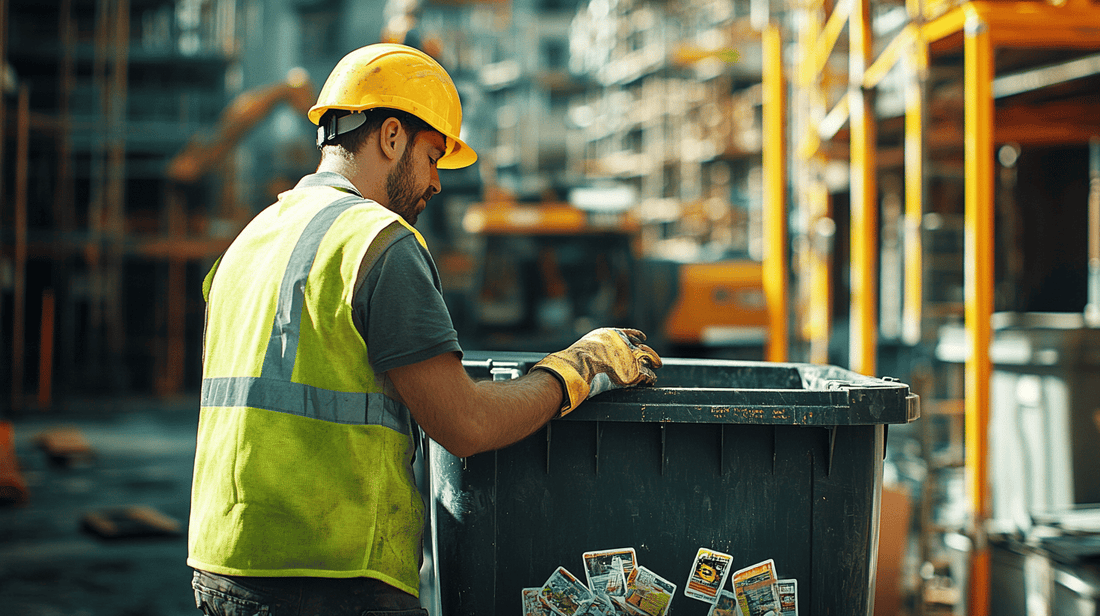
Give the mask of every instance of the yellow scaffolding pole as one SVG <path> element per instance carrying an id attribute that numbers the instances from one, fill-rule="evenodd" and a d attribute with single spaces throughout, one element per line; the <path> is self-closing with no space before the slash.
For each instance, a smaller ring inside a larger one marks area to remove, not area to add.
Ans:
<path id="1" fill-rule="evenodd" d="M 849 56 L 850 162 L 851 238 L 850 292 L 851 304 L 849 365 L 853 371 L 873 376 L 876 369 L 876 345 L 877 337 L 876 314 L 876 267 L 878 226 L 875 154 L 875 129 L 872 91 L 863 87 L 865 73 L 872 60 L 870 0 L 858 0 L 858 5 L 852 7 L 849 23 L 850 52 Z"/>
<path id="2" fill-rule="evenodd" d="M 991 363 L 988 351 L 991 339 L 994 281 L 993 218 L 994 162 L 992 81 L 994 74 L 994 51 L 989 27 L 977 13 L 970 13 L 965 21 L 965 147 L 965 233 L 964 246 L 965 322 L 969 337 L 969 347 L 965 367 L 965 429 L 966 481 L 971 501 L 974 547 L 971 561 L 969 606 L 972 616 L 987 615 L 989 608 L 990 557 L 985 538 L 985 523 L 990 513 L 987 461 Z"/>
<path id="3" fill-rule="evenodd" d="M 825 69 L 828 59 L 840 36 L 850 16 L 851 3 L 859 0 L 841 1 L 833 10 L 829 16 L 816 42 L 814 53 L 814 62 L 810 66 L 811 75 L 820 75 Z"/>
<path id="4" fill-rule="evenodd" d="M 763 80 L 763 126 L 764 215 L 766 250 L 763 264 L 764 276 L 763 282 L 769 315 L 769 333 L 766 354 L 767 361 L 783 362 L 788 360 L 788 269 L 787 252 L 786 147 L 784 113 L 786 103 L 784 74 L 782 63 L 782 41 L 779 27 L 770 23 L 762 34 Z"/>
<path id="5" fill-rule="evenodd" d="M 851 302 L 850 363 L 852 370 L 872 375 L 875 370 L 877 329 L 875 264 L 878 226 L 875 175 L 875 143 L 872 90 L 898 61 L 907 62 L 911 81 L 906 94 L 905 140 L 906 252 L 903 340 L 912 345 L 920 342 L 923 299 L 923 253 L 921 227 L 926 197 L 925 149 L 936 136 L 928 134 L 926 79 L 931 53 L 962 48 L 964 56 L 965 120 L 965 321 L 968 333 L 968 352 L 965 366 L 966 470 L 974 548 L 969 579 L 969 615 L 984 616 L 989 613 L 990 561 L 984 526 L 992 510 L 987 465 L 991 364 L 989 356 L 994 285 L 994 145 L 1019 134 L 1021 130 L 997 126 L 992 90 L 996 48 L 1033 48 L 1100 49 L 1100 12 L 1090 0 L 1068 0 L 1060 6 L 1041 2 L 976 0 L 951 9 L 925 23 L 924 16 L 938 14 L 944 2 L 906 2 L 913 22 L 872 63 L 869 0 L 855 0 L 838 5 L 822 28 L 823 3 L 808 2 L 798 43 L 804 59 L 799 64 L 800 111 L 796 157 L 807 170 L 821 157 L 821 141 L 830 139 L 847 118 L 850 131 L 851 233 Z M 849 76 L 846 103 L 838 103 L 827 114 L 820 108 L 822 75 L 845 21 L 849 31 Z M 1048 137 L 1066 140 L 1090 131 L 1068 129 L 1054 121 L 1041 125 Z M 812 203 L 819 201 L 811 174 L 799 172 L 800 199 Z M 1059 106 L 1034 107 L 1036 113 L 1058 114 Z"/>
<path id="6" fill-rule="evenodd" d="M 965 247 L 965 322 L 968 334 L 968 351 L 965 368 L 965 413 L 966 479 L 971 508 L 972 539 L 974 543 L 969 580 L 969 615 L 986 616 L 990 609 L 990 563 L 985 524 L 991 512 L 991 494 L 988 482 L 988 424 L 990 413 L 990 380 L 992 369 L 989 353 L 994 286 L 994 147 L 998 137 L 991 84 L 995 75 L 995 50 L 999 47 L 1027 48 L 1032 47 L 1090 49 L 1100 48 L 1100 12 L 1087 1 L 1073 0 L 1060 7 L 1034 2 L 970 2 L 922 26 L 924 45 L 954 47 L 953 38 L 963 33 L 965 110 Z"/>

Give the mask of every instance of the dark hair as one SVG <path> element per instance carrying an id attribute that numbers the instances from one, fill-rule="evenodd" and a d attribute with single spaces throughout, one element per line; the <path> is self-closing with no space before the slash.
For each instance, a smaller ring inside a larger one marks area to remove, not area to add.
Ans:
<path id="1" fill-rule="evenodd" d="M 348 152 L 353 154 L 358 152 L 369 136 L 375 133 L 388 118 L 393 117 L 400 121 L 409 137 L 410 141 L 414 141 L 422 130 L 436 130 L 418 117 L 404 111 L 388 108 L 373 108 L 363 112 L 366 117 L 364 124 L 357 128 L 340 135 L 336 136 L 323 145 L 333 145 L 341 147 Z M 330 109 L 321 117 L 321 126 L 325 125 L 335 117 L 346 115 L 351 112 L 343 110 L 334 110 Z"/>

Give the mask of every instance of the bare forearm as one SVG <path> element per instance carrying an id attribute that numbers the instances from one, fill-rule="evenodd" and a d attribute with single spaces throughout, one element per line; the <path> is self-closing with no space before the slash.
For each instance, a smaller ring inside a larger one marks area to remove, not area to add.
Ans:
<path id="1" fill-rule="evenodd" d="M 506 446 L 522 439 L 538 429 L 559 412 L 572 409 L 591 396 L 608 389 L 654 383 L 656 377 L 653 371 L 661 366 L 661 358 L 644 343 L 645 337 L 641 331 L 630 329 L 600 328 L 589 333 L 565 350 L 548 356 L 537 364 L 529 374 L 511 381 L 474 381 L 467 375 L 458 354 L 446 353 L 424 361 L 390 370 L 388 374 L 416 420 L 429 436 L 453 454 L 462 457 Z M 595 390 L 592 383 L 602 376 Z"/>
<path id="2" fill-rule="evenodd" d="M 484 430 L 482 443 L 478 450 L 485 451 L 503 447 L 523 439 L 539 429 L 560 411 L 562 398 L 562 389 L 559 381 L 548 372 L 537 370 L 518 379 L 507 381 L 480 381 L 475 383 L 476 394 L 475 398 L 479 399 L 484 415 L 482 419 Z"/>
<path id="3" fill-rule="evenodd" d="M 462 457 L 506 446 L 522 439 L 540 428 L 560 410 L 563 398 L 563 391 L 559 381 L 550 373 L 540 370 L 511 381 L 473 381 L 466 374 L 457 357 L 447 354 L 409 366 L 390 370 L 389 375 L 416 420 L 430 437 L 456 456 Z"/>

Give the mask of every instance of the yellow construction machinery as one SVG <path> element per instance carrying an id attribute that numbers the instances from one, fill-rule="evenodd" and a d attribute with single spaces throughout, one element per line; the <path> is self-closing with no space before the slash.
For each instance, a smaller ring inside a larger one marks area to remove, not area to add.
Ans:
<path id="1" fill-rule="evenodd" d="M 763 289 L 762 264 L 748 259 L 731 259 L 708 262 L 688 262 L 660 256 L 640 255 L 637 248 L 639 225 L 629 212 L 593 212 L 561 202 L 521 203 L 504 199 L 473 205 L 465 214 L 464 229 L 483 239 L 466 326 L 475 345 L 485 349 L 553 350 L 595 327 L 632 325 L 645 329 L 653 346 L 665 352 L 689 350 L 694 354 L 735 354 L 760 357 L 768 332 L 769 320 Z"/>

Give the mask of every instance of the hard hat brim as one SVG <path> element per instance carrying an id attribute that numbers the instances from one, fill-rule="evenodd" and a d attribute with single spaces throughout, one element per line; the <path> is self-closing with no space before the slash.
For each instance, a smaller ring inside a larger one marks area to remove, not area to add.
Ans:
<path id="1" fill-rule="evenodd" d="M 477 153 L 464 142 L 456 137 L 448 137 L 448 142 L 453 142 L 454 144 L 444 156 L 439 159 L 437 166 L 440 169 L 457 169 L 464 168 L 471 165 L 477 161 L 478 157 Z"/>

